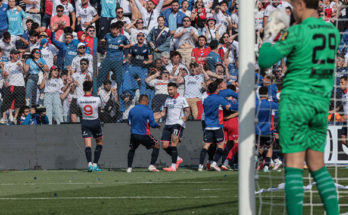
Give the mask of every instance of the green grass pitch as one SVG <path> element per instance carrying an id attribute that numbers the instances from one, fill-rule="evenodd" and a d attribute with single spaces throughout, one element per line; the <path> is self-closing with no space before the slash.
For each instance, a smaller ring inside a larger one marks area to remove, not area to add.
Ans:
<path id="1" fill-rule="evenodd" d="M 96 173 L 91 173 L 81 170 L 0 171 L 0 215 L 6 215 L 124 215 L 130 214 L 139 215 L 166 214 L 170 215 L 177 214 L 183 215 L 188 214 L 217 215 L 238 214 L 238 172 L 233 171 L 221 172 L 199 172 L 181 167 L 177 172 L 173 173 L 160 172 L 156 173 L 147 172 L 146 169 L 133 169 L 133 173 L 126 173 L 120 170 L 106 170 Z M 282 191 L 270 193 L 265 193 L 256 196 L 258 210 L 263 214 L 284 214 L 284 199 Z M 282 172 L 273 172 L 271 181 L 268 174 L 261 173 L 257 184 L 262 188 L 268 188 L 277 185 L 282 182 Z M 312 200 L 313 203 L 321 203 L 317 193 L 310 198 L 310 193 L 306 192 L 305 204 Z M 315 206 L 313 214 L 323 214 L 323 206 Z M 341 204 L 348 203 L 347 199 L 343 193 L 340 199 Z M 348 175 L 347 170 L 342 168 L 340 172 L 341 176 Z M 305 207 L 305 214 L 310 213 L 310 207 Z M 348 208 L 341 207 L 341 212 L 348 212 Z"/>

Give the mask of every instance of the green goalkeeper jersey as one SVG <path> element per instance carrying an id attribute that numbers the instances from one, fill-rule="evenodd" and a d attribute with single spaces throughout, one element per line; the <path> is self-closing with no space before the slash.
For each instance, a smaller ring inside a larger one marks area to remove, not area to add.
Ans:
<path id="1" fill-rule="evenodd" d="M 300 96 L 306 94 L 328 99 L 330 98 L 334 82 L 335 56 L 340 40 L 340 33 L 334 25 L 319 18 L 310 17 L 306 19 L 301 23 L 290 27 L 281 36 L 279 40 L 273 45 L 270 43 L 264 43 L 259 52 L 259 57 L 258 61 L 261 68 L 268 68 L 286 56 L 287 71 L 283 82 L 282 91 L 282 95 L 290 95 Z"/>

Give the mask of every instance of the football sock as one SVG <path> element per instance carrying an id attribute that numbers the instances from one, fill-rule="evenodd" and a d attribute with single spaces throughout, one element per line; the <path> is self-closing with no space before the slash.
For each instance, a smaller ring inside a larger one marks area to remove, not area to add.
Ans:
<path id="1" fill-rule="evenodd" d="M 171 149 L 172 156 L 171 154 L 172 158 L 172 163 L 176 163 L 177 162 L 178 152 L 177 151 L 177 147 L 176 146 L 172 146 Z"/>
<path id="2" fill-rule="evenodd" d="M 214 162 L 216 162 L 217 163 L 222 155 L 223 154 L 223 150 L 220 148 L 218 148 L 215 153 Z"/>
<path id="3" fill-rule="evenodd" d="M 86 157 L 88 163 L 92 161 L 92 151 L 90 147 L 86 147 L 85 149 L 85 153 Z"/>
<path id="4" fill-rule="evenodd" d="M 176 169 L 176 163 L 172 163 L 171 167 L 174 169 Z"/>
<path id="5" fill-rule="evenodd" d="M 216 152 L 216 147 L 212 146 L 211 145 L 208 149 L 208 158 L 210 161 L 214 160 L 215 150 Z"/>
<path id="6" fill-rule="evenodd" d="M 151 165 L 154 165 L 156 163 L 159 153 L 159 149 L 157 148 L 153 148 L 153 150 L 151 156 Z"/>
<path id="7" fill-rule="evenodd" d="M 232 147 L 231 144 L 227 143 L 225 149 L 223 150 L 222 159 L 222 163 L 225 161 L 228 155 L 228 154 Z"/>
<path id="8" fill-rule="evenodd" d="M 297 168 L 285 167 L 285 187 L 286 207 L 288 215 L 302 215 L 303 211 L 304 190 L 303 185 L 303 180 L 302 176 L 303 174 L 303 170 Z"/>
<path id="9" fill-rule="evenodd" d="M 338 202 L 336 188 L 333 180 L 325 166 L 320 169 L 310 173 L 313 177 L 317 184 L 317 186 L 321 199 L 324 204 L 325 209 L 327 215 L 338 215 L 339 213 Z"/>
<path id="10" fill-rule="evenodd" d="M 201 151 L 200 156 L 200 164 L 203 165 L 207 151 L 207 150 L 203 148 Z"/>
<path id="11" fill-rule="evenodd" d="M 167 148 L 163 148 L 166 152 L 167 154 L 171 156 L 172 155 L 171 148 L 169 145 Z"/>
<path id="12" fill-rule="evenodd" d="M 265 159 L 265 166 L 268 166 L 269 168 L 270 164 L 270 159 L 271 158 L 267 157 Z"/>
<path id="13" fill-rule="evenodd" d="M 97 164 L 99 160 L 103 146 L 101 145 L 97 145 L 94 152 L 94 163 L 96 163 Z"/>
<path id="14" fill-rule="evenodd" d="M 128 153 L 128 168 L 131 168 L 132 166 L 134 156 L 135 152 L 135 150 L 134 149 L 130 149 Z"/>

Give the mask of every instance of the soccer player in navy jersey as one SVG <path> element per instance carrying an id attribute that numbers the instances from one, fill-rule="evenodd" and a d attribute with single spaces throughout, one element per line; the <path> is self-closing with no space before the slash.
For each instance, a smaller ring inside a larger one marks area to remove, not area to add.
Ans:
<path id="1" fill-rule="evenodd" d="M 274 102 L 268 101 L 268 89 L 265 85 L 259 88 L 259 92 L 260 100 L 256 100 L 256 113 L 258 120 L 256 127 L 256 140 L 259 145 L 259 156 L 265 160 L 264 172 L 268 172 L 269 170 L 270 161 L 272 156 L 272 152 L 273 146 L 272 141 L 271 122 L 272 110 L 277 110 L 279 105 Z"/>
<path id="2" fill-rule="evenodd" d="M 132 46 L 129 51 L 127 59 L 130 63 L 128 70 L 125 75 L 124 80 L 123 87 L 127 89 L 131 86 L 132 86 L 132 82 L 134 81 L 136 76 L 140 78 L 140 94 L 144 94 L 146 90 L 146 85 L 145 80 L 147 77 L 148 71 L 148 67 L 153 61 L 153 55 L 151 50 L 149 46 L 145 44 L 144 45 L 145 37 L 145 36 L 143 32 L 139 32 L 137 35 L 137 39 L 138 43 Z"/>
<path id="3" fill-rule="evenodd" d="M 139 99 L 139 104 L 134 107 L 130 110 L 128 118 L 128 122 L 131 127 L 130 148 L 128 154 L 128 164 L 127 173 L 132 172 L 132 166 L 133 160 L 135 153 L 135 151 L 140 144 L 144 145 L 148 149 L 153 149 L 151 156 L 151 163 L 147 170 L 153 172 L 157 172 L 159 171 L 155 166 L 159 153 L 160 143 L 150 134 L 150 127 L 154 128 L 158 128 L 161 126 L 155 122 L 154 115 L 153 111 L 148 107 L 149 98 L 146 94 L 142 94 Z"/>
<path id="4" fill-rule="evenodd" d="M 220 86 L 224 81 L 220 79 L 218 79 L 212 83 L 208 87 L 208 93 L 210 94 L 204 101 L 203 105 L 205 117 L 204 145 L 200 155 L 200 160 L 199 171 L 202 171 L 203 167 L 203 163 L 208 149 L 211 144 L 215 142 L 217 145 L 217 149 L 215 153 L 214 160 L 210 167 L 214 170 L 221 171 L 217 164 L 223 153 L 224 146 L 225 140 L 223 128 L 223 109 L 227 110 L 231 110 L 231 105 L 223 96 L 219 95 Z"/>
<path id="5" fill-rule="evenodd" d="M 101 154 L 103 141 L 103 136 L 101 127 L 98 113 L 100 109 L 101 105 L 101 101 L 99 97 L 92 96 L 93 87 L 93 83 L 90 81 L 85 81 L 83 84 L 83 89 L 85 93 L 84 96 L 77 98 L 77 104 L 80 108 L 82 113 L 82 119 L 81 123 L 82 137 L 84 138 L 85 146 L 85 153 L 88 164 L 88 172 L 98 171 L 102 170 L 97 166 Z M 96 138 L 96 143 L 97 145 L 94 152 L 94 159 L 92 164 L 92 149 L 91 151 L 92 143 L 92 137 Z"/>

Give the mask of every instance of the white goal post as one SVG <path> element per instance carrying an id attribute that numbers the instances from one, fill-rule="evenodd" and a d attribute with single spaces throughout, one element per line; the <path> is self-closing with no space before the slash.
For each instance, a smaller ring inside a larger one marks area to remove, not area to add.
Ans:
<path id="1" fill-rule="evenodd" d="M 239 11 L 240 18 L 239 25 L 239 48 L 240 52 L 239 63 L 239 120 L 239 150 L 238 154 L 239 162 L 239 206 L 238 204 L 239 215 L 251 215 L 256 214 L 255 197 L 255 142 L 255 95 L 254 91 L 255 85 L 255 51 L 255 26 L 254 16 L 255 0 L 240 0 Z"/>

